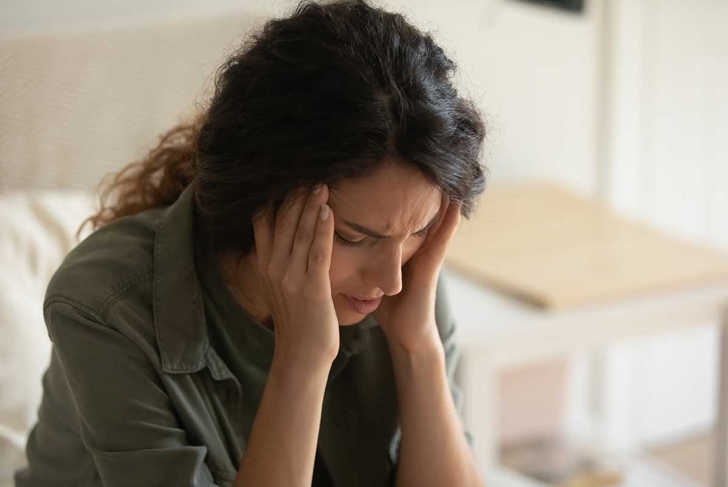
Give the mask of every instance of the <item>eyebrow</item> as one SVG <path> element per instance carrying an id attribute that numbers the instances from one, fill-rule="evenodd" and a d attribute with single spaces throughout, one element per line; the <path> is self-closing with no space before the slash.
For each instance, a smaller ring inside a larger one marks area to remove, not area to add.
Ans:
<path id="1" fill-rule="evenodd" d="M 380 239 L 384 239 L 389 236 L 380 234 L 373 230 L 361 225 L 342 219 L 341 222 L 357 232 L 376 238 Z M 421 233 L 429 229 L 437 220 L 439 216 L 439 211 L 424 228 L 412 234 Z"/>

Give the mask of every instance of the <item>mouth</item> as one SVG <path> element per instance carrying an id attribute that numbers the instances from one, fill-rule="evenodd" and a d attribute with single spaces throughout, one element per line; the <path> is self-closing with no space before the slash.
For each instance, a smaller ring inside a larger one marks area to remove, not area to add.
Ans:
<path id="1" fill-rule="evenodd" d="M 355 311 L 360 314 L 368 314 L 374 311 L 379 305 L 382 299 L 381 295 L 379 298 L 372 299 L 361 299 L 342 294 L 351 309 Z"/>

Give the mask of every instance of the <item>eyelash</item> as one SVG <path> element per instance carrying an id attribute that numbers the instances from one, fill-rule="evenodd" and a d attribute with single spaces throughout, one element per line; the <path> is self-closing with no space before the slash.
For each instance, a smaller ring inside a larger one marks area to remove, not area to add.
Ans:
<path id="1" fill-rule="evenodd" d="M 334 232 L 336 239 L 343 245 L 349 247 L 360 247 L 365 244 L 366 238 L 356 242 L 348 240 L 342 237 L 338 232 Z M 427 236 L 427 231 L 422 232 L 413 234 L 415 236 L 421 238 Z"/>

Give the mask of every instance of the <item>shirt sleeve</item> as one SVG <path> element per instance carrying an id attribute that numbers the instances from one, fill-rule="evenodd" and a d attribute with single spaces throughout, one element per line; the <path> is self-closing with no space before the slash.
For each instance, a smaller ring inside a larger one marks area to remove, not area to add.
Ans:
<path id="1" fill-rule="evenodd" d="M 139 347 L 128 338 L 79 305 L 56 301 L 47 306 L 45 312 L 46 323 L 53 345 L 53 360 L 46 375 L 63 378 L 45 383 L 43 387 L 64 388 L 68 390 L 44 390 L 44 403 L 51 402 L 56 398 L 70 398 L 74 405 L 61 404 L 43 404 L 40 411 L 67 410 L 76 409 L 77 426 L 83 445 L 92 457 L 98 479 L 104 487 L 135 485 L 209 487 L 215 486 L 212 474 L 204 462 L 207 447 L 189 445 L 186 436 L 177 419 L 170 399 L 155 368 Z M 62 435 L 68 435 L 71 431 L 52 426 L 58 419 L 40 417 L 39 423 L 29 439 L 27 448 L 29 468 L 24 474 L 28 485 L 55 485 L 54 478 L 38 478 L 31 482 L 30 477 L 52 471 L 49 467 L 56 455 L 48 450 L 64 443 Z"/>
<path id="2" fill-rule="evenodd" d="M 456 382 L 455 374 L 458 366 L 460 353 L 456 338 L 457 325 L 452 315 L 447 295 L 446 272 L 441 271 L 437 284 L 435 310 L 436 322 L 445 353 L 448 382 L 451 394 L 463 427 L 463 432 L 472 452 L 474 439 L 472 434 L 465 425 L 463 416 L 464 394 L 461 388 Z M 401 439 L 401 428 L 398 427 L 390 445 L 390 459 L 395 470 L 398 462 L 399 447 Z M 395 477 L 393 472 L 391 479 Z"/>

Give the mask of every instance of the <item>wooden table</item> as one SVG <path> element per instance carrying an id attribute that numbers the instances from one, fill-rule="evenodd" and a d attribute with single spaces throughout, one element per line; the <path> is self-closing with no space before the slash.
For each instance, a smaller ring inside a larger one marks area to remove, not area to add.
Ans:
<path id="1" fill-rule="evenodd" d="M 728 446 L 728 257 L 717 251 L 692 245 L 659 233 L 643 224 L 614 215 L 600 205 L 550 185 L 532 184 L 526 186 L 490 188 L 483 198 L 481 208 L 468 220 L 463 220 L 449 250 L 446 266 L 449 298 L 458 326 L 462 351 L 460 381 L 466 392 L 466 420 L 476 435 L 476 454 L 485 466 L 497 465 L 498 437 L 496 399 L 498 371 L 629 338 L 717 320 L 721 325 L 721 357 L 719 405 L 714 466 L 714 487 L 727 487 Z"/>

